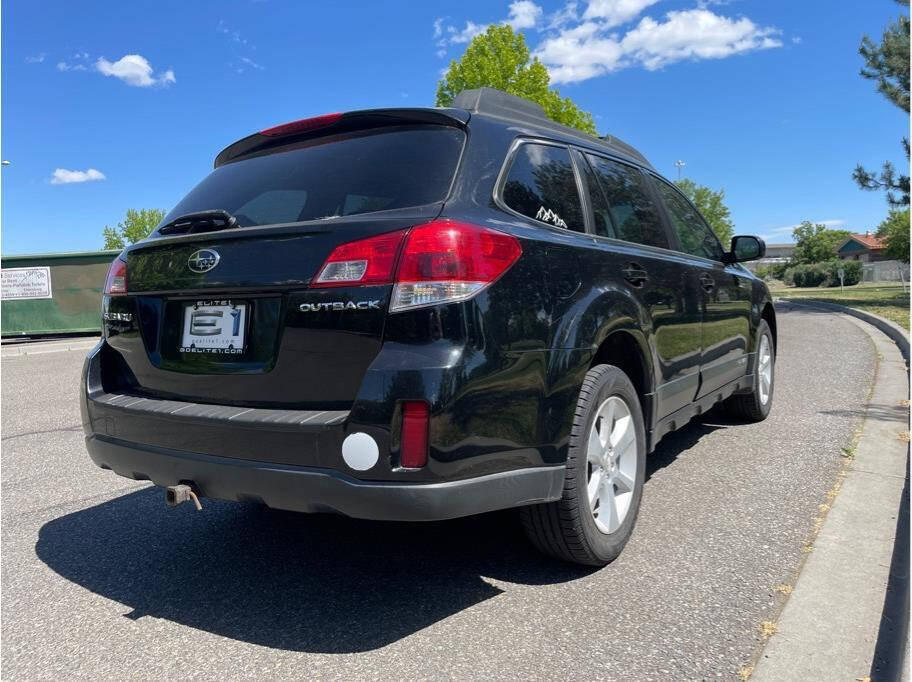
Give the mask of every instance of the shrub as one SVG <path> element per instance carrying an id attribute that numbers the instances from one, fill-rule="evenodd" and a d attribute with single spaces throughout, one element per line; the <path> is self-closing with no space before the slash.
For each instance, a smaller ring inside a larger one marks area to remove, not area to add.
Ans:
<path id="1" fill-rule="evenodd" d="M 799 287 L 834 287 L 840 284 L 838 273 L 839 268 L 844 268 L 844 283 L 849 286 L 857 284 L 861 281 L 862 271 L 862 265 L 860 261 L 853 261 L 836 259 L 823 262 L 797 265 L 787 268 L 782 278 L 787 284 Z"/>

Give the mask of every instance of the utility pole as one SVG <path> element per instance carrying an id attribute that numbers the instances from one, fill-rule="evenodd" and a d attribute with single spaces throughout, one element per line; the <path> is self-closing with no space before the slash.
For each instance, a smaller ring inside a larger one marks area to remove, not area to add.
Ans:
<path id="1" fill-rule="evenodd" d="M 678 180 L 680 180 L 682 176 L 682 170 L 686 165 L 686 163 L 682 160 L 678 160 L 674 162 L 674 166 L 677 168 L 678 172 Z"/>

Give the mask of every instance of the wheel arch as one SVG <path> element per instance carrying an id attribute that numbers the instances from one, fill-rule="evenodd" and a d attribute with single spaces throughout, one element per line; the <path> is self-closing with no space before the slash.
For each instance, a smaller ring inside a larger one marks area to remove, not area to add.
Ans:
<path id="1" fill-rule="evenodd" d="M 590 368 L 599 364 L 607 364 L 615 366 L 624 371 L 633 384 L 639 398 L 647 430 L 651 429 L 653 414 L 654 376 L 652 370 L 651 356 L 648 352 L 645 339 L 641 333 L 635 333 L 630 329 L 621 328 L 609 332 L 598 345 L 590 363 Z"/>
<path id="2" fill-rule="evenodd" d="M 761 312 L 761 319 L 765 321 L 769 327 L 772 335 L 773 347 L 773 352 L 776 353 L 778 349 L 777 322 L 774 307 L 771 301 L 766 301 Z"/>

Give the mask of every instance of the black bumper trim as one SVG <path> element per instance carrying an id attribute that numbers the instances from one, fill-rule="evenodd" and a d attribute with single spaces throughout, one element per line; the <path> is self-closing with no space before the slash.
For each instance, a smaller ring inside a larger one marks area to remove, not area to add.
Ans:
<path id="1" fill-rule="evenodd" d="M 401 483 L 360 481 L 334 470 L 276 464 L 178 451 L 132 443 L 95 434 L 86 438 L 87 449 L 96 465 L 128 478 L 151 481 L 160 486 L 190 483 L 205 497 L 242 501 L 260 501 L 273 508 L 304 512 L 334 512 L 357 518 L 378 520 L 421 521 L 443 520 L 514 507 L 558 500 L 562 494 L 565 472 L 565 466 L 529 468 L 442 483 Z"/>
<path id="2" fill-rule="evenodd" d="M 298 410 L 251 408 L 179 401 L 134 395 L 98 392 L 87 397 L 91 401 L 126 414 L 172 418 L 206 424 L 220 424 L 247 427 L 287 428 L 295 431 L 301 427 L 316 428 L 340 424 L 348 418 L 349 410 Z"/>

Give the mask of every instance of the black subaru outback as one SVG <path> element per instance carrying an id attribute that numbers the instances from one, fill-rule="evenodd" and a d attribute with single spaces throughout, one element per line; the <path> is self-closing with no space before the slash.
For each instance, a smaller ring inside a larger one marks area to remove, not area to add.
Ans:
<path id="1" fill-rule="evenodd" d="M 378 109 L 326 115 L 269 128 L 232 144 L 216 157 L 214 171 L 181 200 L 149 238 L 124 250 L 111 266 L 103 298 L 104 337 L 85 361 L 82 410 L 89 455 L 101 468 L 166 487 L 170 502 L 207 497 L 264 503 L 275 508 L 392 520 L 439 520 L 518 506 L 530 541 L 548 554 L 595 566 L 614 560 L 632 533 L 644 484 L 645 458 L 663 436 L 720 402 L 749 422 L 766 418 L 773 399 L 776 320 L 767 286 L 737 263 L 765 255 L 762 240 L 743 235 L 724 248 L 693 205 L 634 149 L 613 137 L 595 138 L 549 121 L 538 105 L 492 89 L 463 92 L 449 109 Z"/>

